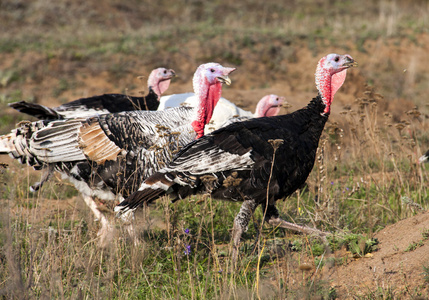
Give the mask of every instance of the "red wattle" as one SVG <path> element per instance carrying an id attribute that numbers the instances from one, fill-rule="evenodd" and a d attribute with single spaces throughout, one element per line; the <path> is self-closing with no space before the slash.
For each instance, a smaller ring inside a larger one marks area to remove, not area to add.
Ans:
<path id="1" fill-rule="evenodd" d="M 217 82 L 216 84 L 210 85 L 208 88 L 207 94 L 204 96 L 199 96 L 207 99 L 204 101 L 200 101 L 200 106 L 198 109 L 198 113 L 197 120 L 192 122 L 192 126 L 197 134 L 197 139 L 204 135 L 204 128 L 207 123 L 209 123 L 212 117 L 214 109 L 219 100 L 221 96 L 221 92 L 222 84 Z"/>
<path id="2" fill-rule="evenodd" d="M 196 133 L 197 134 L 196 139 L 201 138 L 203 135 L 204 137 L 204 130 L 205 124 L 198 121 L 193 121 L 191 124 L 193 128 Z"/>

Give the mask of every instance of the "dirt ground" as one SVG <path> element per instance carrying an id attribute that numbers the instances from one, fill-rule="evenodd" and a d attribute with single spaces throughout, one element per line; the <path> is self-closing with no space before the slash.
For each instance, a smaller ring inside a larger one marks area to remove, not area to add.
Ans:
<path id="1" fill-rule="evenodd" d="M 395 287 L 395 298 L 399 299 L 408 298 L 412 298 L 418 290 L 425 296 L 420 299 L 428 299 L 429 293 L 429 283 L 424 278 L 422 265 L 428 267 L 429 259 L 429 238 L 427 237 L 429 226 L 429 212 L 427 211 L 410 218 L 398 222 L 398 223 L 388 226 L 373 236 L 379 240 L 379 250 L 366 257 L 357 259 L 351 259 L 347 264 L 324 269 L 324 279 L 329 281 L 342 297 L 346 298 L 352 295 L 366 294 L 379 288 L 385 290 Z M 406 250 L 414 243 L 419 245 L 413 250 Z M 422 290 L 415 287 L 424 287 Z M 425 238 L 423 236 L 426 231 Z"/>

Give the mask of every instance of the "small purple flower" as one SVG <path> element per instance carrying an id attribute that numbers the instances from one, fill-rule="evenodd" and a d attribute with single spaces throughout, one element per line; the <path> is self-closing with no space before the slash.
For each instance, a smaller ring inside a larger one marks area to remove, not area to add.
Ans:
<path id="1" fill-rule="evenodd" d="M 187 227 L 185 230 L 186 235 L 187 233 L 188 235 L 190 231 Z"/>
<path id="2" fill-rule="evenodd" d="M 191 253 L 191 245 L 186 245 L 186 249 L 184 251 L 185 255 L 190 255 Z"/>
<path id="3" fill-rule="evenodd" d="M 331 181 L 331 185 L 334 185 L 334 183 L 335 182 Z"/>

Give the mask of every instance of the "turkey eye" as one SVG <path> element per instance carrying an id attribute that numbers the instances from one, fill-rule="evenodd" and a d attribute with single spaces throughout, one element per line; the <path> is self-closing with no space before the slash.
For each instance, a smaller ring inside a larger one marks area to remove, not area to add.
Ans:
<path id="1" fill-rule="evenodd" d="M 166 72 L 168 71 L 164 70 L 164 74 L 168 73 Z"/>
<path id="2" fill-rule="evenodd" d="M 339 61 L 339 57 L 338 56 L 335 58 L 335 62 L 338 62 Z"/>
<path id="3" fill-rule="evenodd" d="M 210 69 L 210 70 L 213 74 L 215 71 L 214 69 Z"/>

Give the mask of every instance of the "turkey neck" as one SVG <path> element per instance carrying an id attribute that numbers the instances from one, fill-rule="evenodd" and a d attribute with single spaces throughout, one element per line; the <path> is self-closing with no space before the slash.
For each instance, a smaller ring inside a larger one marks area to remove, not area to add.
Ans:
<path id="1" fill-rule="evenodd" d="M 321 69 L 318 67 L 315 78 L 317 88 L 322 101 L 326 105 L 322 113 L 326 115 L 330 114 L 331 105 L 335 94 L 345 81 L 346 73 L 346 69 L 340 72 L 332 74 L 326 70 Z"/>
<path id="2" fill-rule="evenodd" d="M 152 89 L 158 97 L 158 101 L 161 96 L 168 88 L 170 84 L 171 80 L 172 79 L 162 79 L 158 78 L 154 72 L 152 72 L 149 77 L 147 82 L 149 90 Z"/>
<path id="3" fill-rule="evenodd" d="M 265 117 L 269 117 L 278 115 L 279 111 L 280 111 L 280 107 L 279 106 L 271 105 L 267 105 L 261 112 L 255 115 L 255 117 L 260 117 L 258 116 Z"/>
<path id="4" fill-rule="evenodd" d="M 160 98 L 163 93 L 167 90 L 170 84 L 171 79 L 166 79 L 158 82 L 155 86 L 155 92 L 158 96 L 158 100 Z"/>
<path id="5" fill-rule="evenodd" d="M 255 110 L 254 117 L 257 118 L 266 116 L 266 111 L 265 106 L 267 101 L 268 102 L 267 96 L 264 97 L 264 98 L 259 101 L 257 105 Z"/>
<path id="6" fill-rule="evenodd" d="M 199 90 L 199 93 L 197 95 L 199 102 L 197 107 L 197 111 L 196 120 L 191 123 L 197 135 L 196 138 L 198 139 L 204 135 L 204 128 L 207 123 L 210 122 L 213 112 L 213 111 L 221 96 L 222 88 L 222 83 L 218 82 L 209 86 L 208 83 L 205 90 Z"/>

